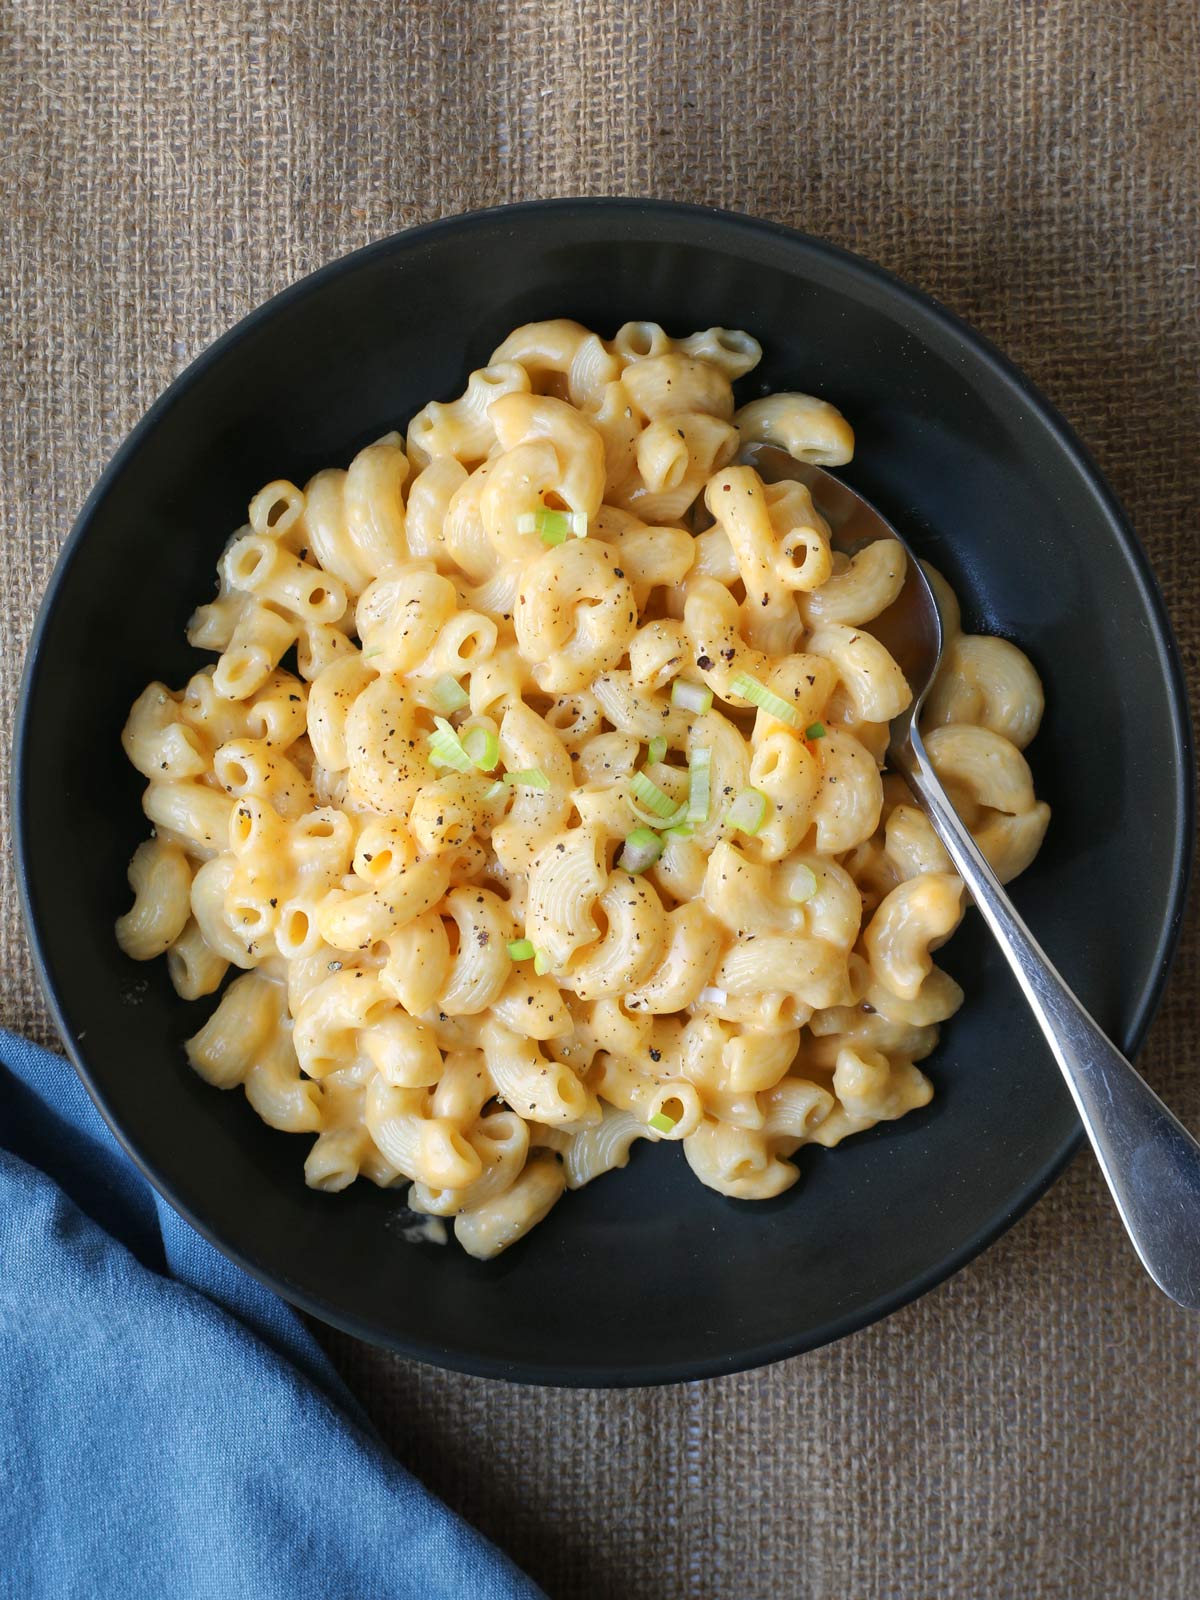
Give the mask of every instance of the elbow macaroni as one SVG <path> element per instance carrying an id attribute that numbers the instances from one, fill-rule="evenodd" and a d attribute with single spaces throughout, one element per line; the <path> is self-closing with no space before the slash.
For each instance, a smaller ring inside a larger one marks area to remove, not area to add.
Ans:
<path id="1" fill-rule="evenodd" d="M 217 598 L 193 614 L 188 638 L 218 658 L 177 693 L 155 682 L 135 702 L 122 737 L 153 829 L 128 868 L 134 903 L 115 928 L 122 951 L 140 961 L 166 954 L 170 981 L 185 1000 L 224 992 L 186 1049 L 190 1065 L 214 1087 L 240 1088 L 270 1127 L 315 1136 L 304 1167 L 308 1184 L 334 1193 L 361 1175 L 382 1186 L 405 1183 L 413 1210 L 451 1221 L 460 1245 L 485 1259 L 541 1222 L 562 1194 L 627 1163 L 636 1141 L 677 1140 L 701 1181 L 735 1199 L 768 1199 L 797 1181 L 796 1150 L 840 1139 L 926 1103 L 933 1089 L 919 1067 L 963 993 L 932 958 L 962 917 L 962 883 L 899 779 L 880 775 L 888 721 L 908 704 L 908 684 L 869 626 L 899 594 L 905 559 L 893 544 L 840 555 L 804 484 L 769 483 L 733 460 L 741 445 L 763 440 L 823 465 L 850 460 L 854 434 L 832 404 L 800 393 L 772 394 L 736 409 L 733 387 L 762 353 L 750 335 L 717 327 L 675 340 L 653 322 L 626 323 L 611 341 L 565 319 L 519 327 L 451 403 L 431 402 L 408 425 L 299 487 L 281 478 L 260 491 L 220 560 Z M 1042 688 L 1028 659 L 1008 641 L 964 634 L 954 596 L 936 573 L 948 645 L 924 715 L 930 756 L 986 856 L 1006 880 L 1032 861 L 1048 825 L 1023 753 L 1042 719 Z M 764 708 L 738 690 L 743 673 L 771 692 Z"/>

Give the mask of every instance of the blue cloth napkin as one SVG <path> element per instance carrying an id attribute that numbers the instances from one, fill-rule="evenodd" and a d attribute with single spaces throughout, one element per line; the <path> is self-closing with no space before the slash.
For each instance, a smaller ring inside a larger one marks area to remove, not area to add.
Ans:
<path id="1" fill-rule="evenodd" d="M 177 1600 L 308 1600 L 535 1600 L 542 1593 L 509 1560 L 426 1491 L 393 1460 L 295 1312 L 213 1249 L 154 1192 L 119 1149 L 67 1061 L 0 1031 L 0 1595 L 29 1600 Z"/>

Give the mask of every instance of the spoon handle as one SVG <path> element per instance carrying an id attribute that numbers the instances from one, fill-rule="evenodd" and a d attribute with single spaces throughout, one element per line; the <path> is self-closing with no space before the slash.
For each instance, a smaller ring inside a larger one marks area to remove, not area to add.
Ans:
<path id="1" fill-rule="evenodd" d="M 1155 1282 L 1171 1299 L 1190 1309 L 1200 1309 L 1200 1145 L 1109 1040 L 1062 979 L 1026 926 L 946 795 L 915 727 L 898 763 L 1015 974 L 1065 1078 L 1119 1212 L 1140 1259 Z"/>

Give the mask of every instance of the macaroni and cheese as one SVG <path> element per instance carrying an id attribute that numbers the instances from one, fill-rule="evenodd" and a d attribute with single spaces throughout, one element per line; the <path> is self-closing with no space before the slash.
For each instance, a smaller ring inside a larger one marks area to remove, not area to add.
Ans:
<path id="1" fill-rule="evenodd" d="M 122 743 L 147 784 L 143 804 L 153 830 L 129 866 L 134 906 L 116 925 L 121 948 L 140 961 L 162 955 L 183 998 L 222 997 L 186 1047 L 191 1066 L 217 1088 L 238 1087 L 271 1127 L 310 1136 L 306 1182 L 336 1192 L 357 1179 L 406 1187 L 413 1210 L 449 1221 L 467 1252 L 492 1257 L 540 1221 L 563 1194 L 626 1162 L 635 1141 L 677 1141 L 699 1180 L 739 1200 L 772 1197 L 796 1182 L 800 1146 L 827 1145 L 925 1104 L 933 1091 L 920 1066 L 964 995 L 933 955 L 963 916 L 963 884 L 899 777 L 882 772 L 889 721 L 909 703 L 909 685 L 870 627 L 904 582 L 903 551 L 888 544 L 843 557 L 802 483 L 765 483 L 740 454 L 762 440 L 821 465 L 849 461 L 854 435 L 834 406 L 802 393 L 777 393 L 737 408 L 732 386 L 761 355 L 749 334 L 716 328 L 674 340 L 654 323 L 627 323 L 611 341 L 561 319 L 517 328 L 452 403 L 434 402 L 339 469 L 262 488 L 220 559 L 218 594 L 191 618 L 190 643 L 217 656 L 178 692 L 153 682 L 133 705 Z M 923 720 L 931 758 L 985 854 L 1005 881 L 1031 862 L 1048 824 L 1022 752 L 1041 720 L 1042 688 L 1026 657 L 1007 641 L 963 633 L 953 593 L 937 575 L 947 650 Z"/>

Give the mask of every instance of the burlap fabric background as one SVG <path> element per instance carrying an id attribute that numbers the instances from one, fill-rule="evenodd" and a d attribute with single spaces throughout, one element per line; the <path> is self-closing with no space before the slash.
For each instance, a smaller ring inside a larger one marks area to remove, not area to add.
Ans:
<path id="1" fill-rule="evenodd" d="M 8 730 L 28 627 L 62 539 L 104 460 L 169 378 L 229 324 L 294 278 L 369 239 L 459 209 L 539 196 L 622 192 L 711 202 L 794 224 L 869 255 L 938 296 L 1001 344 L 1064 410 L 1107 470 L 1153 557 L 1197 693 L 1200 291 L 1200 25 L 1195 0 L 779 1 L 406 4 L 4 0 L 3 188 L 6 349 L 1 365 L 1 727 Z M 1191 1600 L 1200 1592 L 1200 1323 L 1167 1305 L 1136 1268 L 1090 1160 L 1082 1158 L 1027 1220 L 952 1282 L 884 1324 L 821 1353 L 743 1377 L 640 1394 L 541 1392 L 441 1374 L 329 1335 L 328 1346 L 403 1461 L 513 1553 L 557 1597 L 1146 1597 Z M 1194 1125 L 1200 1124 L 1200 948 L 1193 922 L 1142 1068 Z M 6 860 L 0 892 L 0 1020 L 48 1039 Z"/>

